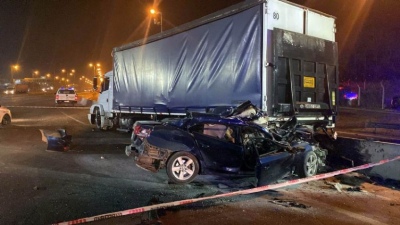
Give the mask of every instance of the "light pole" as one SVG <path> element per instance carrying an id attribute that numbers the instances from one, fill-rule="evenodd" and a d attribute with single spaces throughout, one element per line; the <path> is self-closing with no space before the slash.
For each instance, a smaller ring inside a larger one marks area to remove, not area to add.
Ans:
<path id="1" fill-rule="evenodd" d="M 14 78 L 13 77 L 14 70 L 17 71 L 19 70 L 19 65 L 17 64 L 13 65 L 11 67 L 11 81 L 9 82 L 13 83 Z"/>
<path id="2" fill-rule="evenodd" d="M 158 11 L 157 11 L 154 9 L 150 9 L 150 13 L 153 15 L 158 15 L 156 14 L 160 15 L 160 19 L 158 22 L 156 18 L 154 18 L 154 24 L 159 25 L 160 25 L 161 31 L 162 34 L 163 30 L 163 23 L 162 12 Z"/>
<path id="3" fill-rule="evenodd" d="M 97 70 L 101 67 L 100 63 L 92 64 L 94 63 L 89 63 L 89 67 L 93 67 L 93 76 L 96 77 L 96 70 Z"/>
<path id="4" fill-rule="evenodd" d="M 72 69 L 70 75 L 71 77 L 72 75 L 72 79 L 71 82 L 72 80 L 72 84 L 74 87 L 75 79 L 75 71 L 76 70 Z"/>

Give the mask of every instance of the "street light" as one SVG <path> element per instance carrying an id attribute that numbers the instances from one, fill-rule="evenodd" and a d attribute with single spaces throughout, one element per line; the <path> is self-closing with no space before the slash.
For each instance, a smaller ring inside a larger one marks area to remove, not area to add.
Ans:
<path id="1" fill-rule="evenodd" d="M 160 15 L 160 19 L 158 22 L 156 18 L 153 19 L 154 23 L 154 24 L 159 25 L 160 25 L 161 31 L 162 34 L 163 30 L 162 24 L 163 24 L 162 12 L 158 11 L 157 11 L 154 9 L 150 9 L 150 13 L 153 15 L 158 15 L 156 14 Z"/>
<path id="2" fill-rule="evenodd" d="M 89 67 L 93 67 L 93 74 L 95 78 L 96 74 L 96 70 L 99 70 L 101 65 L 99 64 L 101 63 L 92 64 L 94 63 L 89 63 Z"/>
<path id="3" fill-rule="evenodd" d="M 75 70 L 73 69 L 71 69 L 70 77 L 71 76 L 74 78 L 70 81 L 72 81 L 72 85 L 74 86 L 75 78 Z"/>
<path id="4" fill-rule="evenodd" d="M 32 78 L 36 77 L 34 76 L 37 75 L 39 74 L 39 72 L 40 71 L 36 70 L 32 72 Z"/>
<path id="5" fill-rule="evenodd" d="M 19 65 L 17 64 L 13 65 L 11 67 L 11 83 L 13 83 L 14 77 L 13 79 L 13 74 L 14 72 L 12 71 L 18 71 L 19 69 Z"/>
<path id="6" fill-rule="evenodd" d="M 63 76 L 66 76 L 66 70 L 65 69 L 61 69 L 61 73 L 62 73 L 60 81 L 61 85 L 64 80 L 66 78 Z"/>

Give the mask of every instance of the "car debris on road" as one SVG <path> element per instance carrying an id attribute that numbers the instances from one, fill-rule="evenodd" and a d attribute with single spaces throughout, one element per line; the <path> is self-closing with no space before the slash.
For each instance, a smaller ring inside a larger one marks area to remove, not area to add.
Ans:
<path id="1" fill-rule="evenodd" d="M 56 131 L 51 131 L 47 130 L 39 129 L 41 133 L 43 142 L 47 143 L 47 150 L 54 151 L 68 151 L 72 142 L 72 136 L 67 134 L 66 130 L 64 129 L 59 129 Z"/>

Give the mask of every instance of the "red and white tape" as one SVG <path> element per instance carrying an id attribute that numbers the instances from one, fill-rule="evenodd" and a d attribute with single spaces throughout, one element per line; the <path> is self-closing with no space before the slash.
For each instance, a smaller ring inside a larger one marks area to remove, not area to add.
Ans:
<path id="1" fill-rule="evenodd" d="M 317 175 L 310 177 L 299 179 L 292 180 L 276 184 L 268 185 L 250 189 L 227 193 L 211 196 L 199 198 L 183 200 L 160 204 L 141 207 L 122 211 L 104 214 L 91 217 L 88 217 L 70 221 L 56 223 L 54 224 L 61 225 L 67 225 L 78 224 L 122 216 L 140 213 L 153 210 L 170 207 L 188 204 L 201 201 L 219 198 L 240 195 L 255 193 L 267 190 L 280 188 L 285 187 L 292 185 L 318 180 L 352 172 L 359 170 L 370 168 L 375 166 L 384 164 L 392 161 L 399 160 L 400 156 L 390 159 L 382 160 L 378 162 L 374 163 L 370 163 L 354 167 Z"/>

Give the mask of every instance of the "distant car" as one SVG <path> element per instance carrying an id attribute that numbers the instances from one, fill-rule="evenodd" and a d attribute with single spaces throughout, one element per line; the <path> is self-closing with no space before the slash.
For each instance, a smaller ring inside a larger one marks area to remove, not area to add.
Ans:
<path id="1" fill-rule="evenodd" d="M 394 109 L 400 109 L 400 96 L 394 96 L 391 101 L 391 107 Z"/>
<path id="2" fill-rule="evenodd" d="M 320 168 L 325 165 L 326 150 L 321 149 L 306 142 L 299 142 L 294 145 L 279 141 L 270 134 L 266 127 L 255 123 L 237 118 L 229 118 L 211 114 L 192 113 L 191 116 L 177 120 L 172 123 L 167 123 L 160 125 L 155 125 L 151 132 L 147 131 L 146 137 L 143 141 L 142 147 L 135 150 L 135 162 L 138 167 L 154 172 L 165 168 L 170 181 L 180 184 L 192 182 L 198 174 L 215 174 L 256 176 L 258 180 L 258 186 L 271 183 L 289 174 L 294 173 L 302 177 L 314 176 Z"/>
<path id="3" fill-rule="evenodd" d="M 0 107 L 0 119 L 1 123 L 0 126 L 5 126 L 11 123 L 12 115 L 11 117 L 11 112 L 8 108 L 1 106 Z"/>
<path id="4" fill-rule="evenodd" d="M 4 93 L 7 94 L 15 94 L 15 88 L 13 87 L 7 87 L 5 91 L 4 89 Z"/>
<path id="5" fill-rule="evenodd" d="M 55 98 L 55 103 L 58 104 L 66 103 L 70 103 L 73 105 L 77 103 L 77 94 L 74 88 L 59 88 L 56 93 Z"/>

